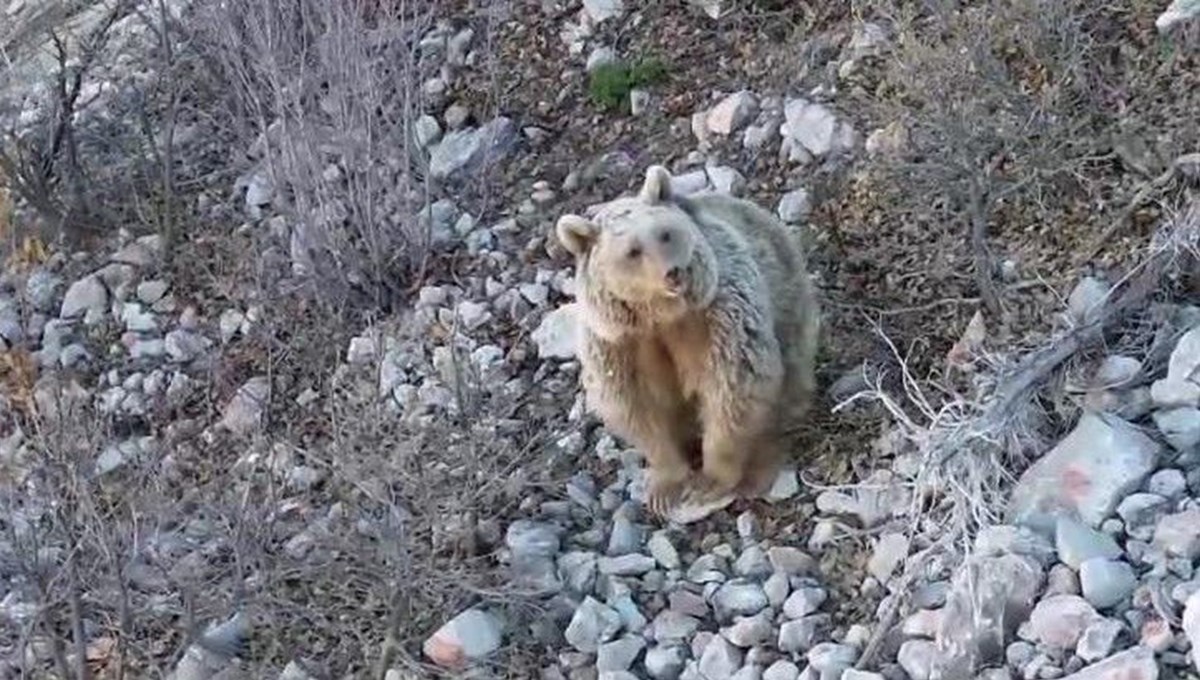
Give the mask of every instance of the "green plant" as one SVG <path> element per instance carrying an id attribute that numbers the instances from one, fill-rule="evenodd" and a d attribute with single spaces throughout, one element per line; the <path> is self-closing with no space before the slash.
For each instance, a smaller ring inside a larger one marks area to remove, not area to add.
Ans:
<path id="1" fill-rule="evenodd" d="M 668 78 L 668 68 L 666 63 L 656 57 L 647 57 L 630 64 L 619 62 L 601 65 L 591 72 L 589 83 L 589 98 L 597 105 L 605 109 L 628 108 L 629 94 L 633 89 L 663 82 Z"/>

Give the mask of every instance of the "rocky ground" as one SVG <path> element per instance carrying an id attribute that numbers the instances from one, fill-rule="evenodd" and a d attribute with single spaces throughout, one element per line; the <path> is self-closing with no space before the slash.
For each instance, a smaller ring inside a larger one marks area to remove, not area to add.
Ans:
<path id="1" fill-rule="evenodd" d="M 1160 6 L 1140 2 L 1087 14 L 1087 27 L 1112 63 L 1087 73 L 1117 126 L 1086 130 L 1100 140 L 1092 154 L 1033 188 L 1016 181 L 985 219 L 1002 310 L 986 311 L 955 197 L 903 179 L 949 163 L 953 136 L 938 137 L 895 69 L 917 55 L 899 15 L 766 3 L 590 1 L 454 4 L 420 34 L 423 110 L 409 122 L 426 192 L 419 215 L 433 254 L 396 308 L 330 311 L 297 284 L 323 264 L 257 150 L 201 180 L 186 202 L 196 228 L 175 244 L 135 226 L 74 249 L 13 239 L 0 288 L 3 400 L 0 637 L 3 677 L 65 677 L 82 664 L 98 677 L 250 678 L 437 677 L 727 679 L 1196 678 L 1200 620 L 1200 306 L 1195 274 L 1168 281 L 1097 350 L 1076 353 L 1031 400 L 1044 415 L 1035 432 L 1004 430 L 1025 453 L 988 472 L 1004 481 L 972 501 L 968 480 L 940 475 L 929 441 L 946 410 L 965 428 L 1011 358 L 1057 342 L 1096 317 L 1113 285 L 1145 259 L 1151 232 L 1177 217 L 1169 247 L 1195 255 L 1200 216 L 1186 212 L 1200 173 L 1196 44 L 1157 35 Z M 554 220 L 632 189 L 649 162 L 670 165 L 680 192 L 715 190 L 749 197 L 774 210 L 808 242 L 827 317 L 820 373 L 827 395 L 795 442 L 795 458 L 768 494 L 663 523 L 643 513 L 641 460 L 583 412 L 573 351 L 572 264 L 551 237 Z M 623 111 L 599 106 L 592 83 L 614 62 L 663 60 L 666 74 L 631 88 Z M 1021 41 L 1001 30 L 1023 89 L 1042 87 L 1053 64 L 1021 63 Z M 137 68 L 115 63 L 101 69 L 99 94 L 139 80 Z M 1012 148 L 993 167 L 1041 172 L 1034 152 Z M 332 152 L 322 177 L 348 187 L 359 177 Z M 906 404 L 915 384 L 938 394 L 936 403 Z M 36 119 L 33 97 L 22 89 L 17 120 Z M 113 119 L 102 96 L 80 119 Z M 1121 222 L 1093 259 L 1087 252 L 1112 221 Z M 223 142 L 194 131 L 184 151 Z M 17 0 L 4 13 L 16 22 L 33 11 Z M 14 227 L 32 214 L 17 204 Z"/>

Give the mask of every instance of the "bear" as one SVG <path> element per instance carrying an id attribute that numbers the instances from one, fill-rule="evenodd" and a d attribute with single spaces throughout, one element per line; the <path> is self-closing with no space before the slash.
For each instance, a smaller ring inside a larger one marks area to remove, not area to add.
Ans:
<path id="1" fill-rule="evenodd" d="M 590 217 L 564 213 L 555 225 L 556 238 L 574 258 L 577 303 L 580 314 L 579 355 L 585 406 L 612 432 L 639 450 L 647 462 L 646 504 L 653 513 L 665 515 L 682 502 L 710 503 L 734 495 L 754 496 L 765 492 L 777 475 L 783 435 L 806 413 L 815 393 L 815 362 L 821 313 L 803 250 L 785 225 L 772 214 L 750 201 L 714 192 L 681 195 L 671 192 L 671 173 L 661 165 L 648 166 L 640 192 L 605 203 Z"/>

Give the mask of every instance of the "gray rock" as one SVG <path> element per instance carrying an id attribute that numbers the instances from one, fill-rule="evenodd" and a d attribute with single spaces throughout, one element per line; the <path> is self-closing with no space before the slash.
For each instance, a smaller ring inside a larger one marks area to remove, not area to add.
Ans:
<path id="1" fill-rule="evenodd" d="M 1085 662 L 1092 663 L 1108 657 L 1111 653 L 1116 640 L 1123 628 L 1120 622 L 1112 619 L 1099 619 L 1090 624 L 1084 631 L 1076 647 L 1075 653 Z"/>
<path id="2" fill-rule="evenodd" d="M 813 575 L 818 572 L 817 561 L 799 548 L 788 546 L 774 546 L 767 549 L 768 559 L 775 570 L 789 577 Z"/>
<path id="3" fill-rule="evenodd" d="M 62 286 L 63 282 L 60 277 L 44 268 L 37 268 L 30 275 L 26 281 L 25 288 L 25 297 L 34 310 L 48 313 L 53 309 L 59 290 Z"/>
<path id="4" fill-rule="evenodd" d="M 909 146 L 909 133 L 907 128 L 901 121 L 894 121 L 886 126 L 876 129 L 869 134 L 864 144 L 864 149 L 870 157 L 897 157 L 904 153 Z"/>
<path id="5" fill-rule="evenodd" d="M 1029 621 L 1030 632 L 1035 640 L 1057 649 L 1068 650 L 1074 649 L 1087 627 L 1101 618 L 1092 605 L 1081 597 L 1070 595 L 1057 595 L 1042 599 L 1032 611 Z"/>
<path id="6" fill-rule="evenodd" d="M 688 654 L 682 646 L 657 646 L 647 650 L 643 662 L 647 675 L 654 680 L 677 680 L 683 671 Z"/>
<path id="7" fill-rule="evenodd" d="M 244 436 L 258 429 L 261 425 L 262 416 L 272 393 L 269 379 L 264 376 L 256 376 L 246 381 L 237 391 L 224 408 L 220 425 L 235 435 Z"/>
<path id="8" fill-rule="evenodd" d="M 928 680 L 932 677 L 935 657 L 937 653 L 936 645 L 931 641 L 919 640 L 908 640 L 901 645 L 898 655 L 898 662 L 912 680 Z"/>
<path id="9" fill-rule="evenodd" d="M 817 611 L 828 598 L 828 594 L 823 588 L 812 586 L 799 587 L 788 597 L 783 606 L 783 614 L 790 619 L 799 619 Z"/>
<path id="10" fill-rule="evenodd" d="M 838 120 L 832 110 L 820 103 L 811 103 L 803 99 L 794 99 L 786 103 L 784 110 L 786 121 L 781 132 L 800 144 L 810 153 L 815 156 L 824 156 L 838 149 L 841 141 L 841 132 Z"/>
<path id="11" fill-rule="evenodd" d="M 1200 589 L 1190 595 L 1185 602 L 1181 623 L 1183 634 L 1191 645 L 1193 657 L 1193 664 L 1200 670 L 1200 659 L 1197 655 L 1200 650 Z"/>
<path id="12" fill-rule="evenodd" d="M 895 569 L 902 563 L 908 553 L 909 541 L 904 535 L 896 533 L 884 533 L 879 539 L 868 562 L 867 569 L 870 574 L 882 583 L 886 583 Z"/>
<path id="13" fill-rule="evenodd" d="M 878 673 L 853 669 L 848 669 L 841 675 L 841 680 L 886 680 L 885 676 Z"/>
<path id="14" fill-rule="evenodd" d="M 136 294 L 140 302 L 149 305 L 153 305 L 163 299 L 166 294 L 168 289 L 168 285 L 165 281 L 159 280 L 149 280 L 139 283 L 136 289 Z"/>
<path id="15" fill-rule="evenodd" d="M 535 556 L 551 558 L 556 556 L 560 548 L 560 531 L 557 526 L 547 523 L 523 519 L 512 522 L 506 531 L 505 542 L 509 550 L 516 556 Z"/>
<path id="16" fill-rule="evenodd" d="M 1162 517 L 1158 522 L 1153 535 L 1153 545 L 1172 557 L 1182 557 L 1192 561 L 1200 556 L 1200 509 L 1194 508 L 1189 508 L 1181 512 Z"/>
<path id="17" fill-rule="evenodd" d="M 181 329 L 168 333 L 164 340 L 166 353 L 172 360 L 178 363 L 187 363 L 195 360 L 207 350 L 209 343 L 203 336 Z"/>
<path id="18" fill-rule="evenodd" d="M 448 133 L 433 147 L 430 154 L 429 173 L 434 180 L 444 180 L 462 176 L 475 170 L 487 159 L 493 162 L 503 158 L 517 138 L 515 126 L 509 118 L 498 117 L 479 128 L 469 128 Z"/>
<path id="19" fill-rule="evenodd" d="M 573 592 L 582 595 L 589 594 L 595 586 L 597 567 L 597 557 L 594 552 L 576 551 L 563 554 L 558 559 L 558 575 L 562 583 Z"/>
<path id="20" fill-rule="evenodd" d="M 651 555 L 664 569 L 673 570 L 679 569 L 681 565 L 680 557 L 671 540 L 669 533 L 664 530 L 654 531 L 647 545 L 647 549 Z"/>
<path id="21" fill-rule="evenodd" d="M 1147 489 L 1150 493 L 1159 495 L 1167 499 L 1177 499 L 1183 496 L 1187 490 L 1186 478 L 1183 472 L 1174 468 L 1167 468 L 1156 471 L 1147 482 Z M 1200 418 L 1200 411 L 1197 411 L 1197 417 Z"/>
<path id="22" fill-rule="evenodd" d="M 426 656 L 440 665 L 448 667 L 456 667 L 467 661 L 483 659 L 499 649 L 502 639 L 503 629 L 501 621 L 492 615 L 481 610 L 472 608 L 464 611 L 439 628 L 423 645 L 423 651 Z"/>
<path id="23" fill-rule="evenodd" d="M 1130 596 L 1137 585 L 1137 578 L 1131 566 L 1124 562 L 1116 561 L 1102 557 L 1096 557 L 1084 561 L 1080 567 L 1080 581 L 1083 597 L 1097 609 L 1105 609 L 1116 605 Z"/>
<path id="24" fill-rule="evenodd" d="M 1140 645 L 1114 655 L 1105 660 L 1063 678 L 1063 680 L 1156 680 L 1159 676 L 1159 668 L 1153 650 Z"/>
<path id="25" fill-rule="evenodd" d="M 103 315 L 108 303 L 108 290 L 100 279 L 92 274 L 76 281 L 68 288 L 61 305 L 59 316 L 64 319 L 82 316 L 96 320 Z"/>
<path id="26" fill-rule="evenodd" d="M 596 668 L 599 672 L 614 671 L 624 671 L 628 670 L 645 647 L 645 641 L 640 637 L 630 636 L 602 644 L 597 651 Z"/>
<path id="27" fill-rule="evenodd" d="M 1047 575 L 1047 586 L 1044 596 L 1062 594 L 1077 595 L 1081 594 L 1081 589 L 1078 576 L 1072 568 L 1064 564 L 1056 564 Z"/>
<path id="28" fill-rule="evenodd" d="M 850 646 L 829 642 L 825 642 L 816 645 L 808 651 L 806 657 L 811 669 L 815 670 L 823 677 L 839 678 L 844 670 L 853 666 L 858 657 L 858 650 Z"/>
<path id="29" fill-rule="evenodd" d="M 813 648 L 818 642 L 821 636 L 828 630 L 830 623 L 829 615 L 817 614 L 798 619 L 785 622 L 780 626 L 777 644 L 779 650 L 788 653 L 804 653 Z"/>
<path id="30" fill-rule="evenodd" d="M 600 557 L 597 562 L 598 569 L 601 574 L 616 576 L 638 576 L 653 570 L 657 564 L 653 557 L 641 554 L 634 553 L 613 557 Z"/>
<path id="31" fill-rule="evenodd" d="M 713 595 L 712 601 L 715 613 L 719 622 L 731 621 L 734 616 L 748 616 L 756 614 L 768 606 L 767 596 L 760 585 L 743 579 L 735 579 L 722 584 Z"/>
<path id="32" fill-rule="evenodd" d="M 1173 448 L 1181 452 L 1189 451 L 1200 442 L 1200 408 L 1184 406 L 1154 412 L 1152 417 L 1157 427 Z"/>
<path id="33" fill-rule="evenodd" d="M 626 515 L 620 514 L 614 518 L 609 537 L 607 552 L 608 556 L 620 556 L 638 552 L 642 542 L 642 532 Z"/>
<path id="34" fill-rule="evenodd" d="M 1083 562 L 1097 557 L 1113 559 L 1118 557 L 1123 553 L 1111 536 L 1095 530 L 1068 516 L 1060 516 L 1057 520 L 1055 528 L 1055 544 L 1060 561 L 1078 570 Z"/>
<path id="35" fill-rule="evenodd" d="M 790 583 L 788 577 L 781 572 L 776 571 L 764 581 L 763 586 L 764 592 L 767 596 L 768 602 L 770 606 L 777 609 L 782 607 L 790 593 Z"/>
<path id="36" fill-rule="evenodd" d="M 573 359 L 576 355 L 581 331 L 578 315 L 578 303 L 569 303 L 545 315 L 536 330 L 530 335 L 537 348 L 538 356 L 544 359 Z"/>
<path id="37" fill-rule="evenodd" d="M 710 554 L 699 556 L 689 567 L 686 576 L 689 581 L 699 584 L 718 582 L 722 582 L 726 579 L 727 563 L 723 558 Z"/>
<path id="38" fill-rule="evenodd" d="M 950 587 L 949 581 L 936 581 L 935 582 L 920 584 L 912 594 L 913 600 L 913 606 L 922 609 L 927 609 L 940 608 L 945 604 Z"/>
<path id="39" fill-rule="evenodd" d="M 762 676 L 762 672 L 760 668 L 753 664 L 747 664 L 737 671 L 731 678 L 731 680 L 761 680 Z"/>
<path id="40" fill-rule="evenodd" d="M 1142 540 L 1147 540 L 1151 538 L 1153 525 L 1158 517 L 1168 510 L 1168 499 L 1156 494 L 1139 492 L 1128 495 L 1118 505 L 1116 512 L 1123 522 L 1127 532 Z M 1135 531 L 1141 527 L 1150 527 L 1144 535 L 1136 535 Z"/>
<path id="41" fill-rule="evenodd" d="M 616 63 L 617 57 L 615 50 L 608 46 L 597 46 L 589 55 L 586 62 L 585 69 L 589 74 L 602 66 Z"/>
<path id="42" fill-rule="evenodd" d="M 699 669 L 702 676 L 707 680 L 731 680 L 736 672 L 741 668 L 744 655 L 742 651 L 725 639 L 718 636 L 708 643 L 699 660 Z"/>
<path id="43" fill-rule="evenodd" d="M 766 553 L 762 548 L 756 545 L 751 545 L 744 549 L 733 565 L 734 573 L 743 577 L 759 579 L 769 576 L 773 570 Z"/>
<path id="44" fill-rule="evenodd" d="M 586 653 L 596 653 L 599 649 L 600 645 L 612 639 L 621 628 L 621 620 L 618 612 L 588 595 L 576 610 L 564 634 L 566 641 L 578 651 Z"/>
<path id="45" fill-rule="evenodd" d="M 1156 466 L 1161 446 L 1128 423 L 1110 416 L 1085 412 L 1072 432 L 1048 453 L 1027 469 L 1012 492 L 1009 514 L 1014 521 L 1048 532 L 1053 526 L 1053 518 L 1061 513 L 1074 511 L 1089 526 L 1097 526 L 1112 513 L 1121 498 L 1138 488 Z"/>
<path id="46" fill-rule="evenodd" d="M 668 609 L 661 612 L 654 618 L 652 625 L 653 638 L 661 645 L 677 644 L 686 641 L 692 637 L 699 628 L 701 622 L 692 616 Z"/>
<path id="47" fill-rule="evenodd" d="M 775 481 L 762 498 L 769 503 L 776 504 L 791 499 L 799 493 L 800 487 L 797 471 L 793 468 L 785 467 L 777 474 Z"/>
<path id="48" fill-rule="evenodd" d="M 763 680 L 798 680 L 800 673 L 800 668 L 790 661 L 785 659 L 780 659 L 769 665 L 763 673 Z"/>
<path id="49" fill-rule="evenodd" d="M 424 150 L 435 144 L 441 139 L 442 133 L 442 129 L 440 124 L 436 118 L 427 114 L 423 114 L 415 122 L 413 126 L 413 132 L 414 140 L 418 148 Z"/>
<path id="50" fill-rule="evenodd" d="M 749 648 L 768 642 L 774 635 L 775 631 L 769 611 L 765 610 L 755 615 L 747 617 L 737 617 L 732 625 L 726 627 L 721 630 L 721 635 L 731 643 L 741 648 Z"/>
<path id="51" fill-rule="evenodd" d="M 725 98 L 710 110 L 706 118 L 706 124 L 710 132 L 722 135 L 729 135 L 747 125 L 757 116 L 759 108 L 757 99 L 754 94 L 746 90 L 742 90 Z"/>
<path id="52" fill-rule="evenodd" d="M 808 192 L 801 187 L 788 192 L 781 197 L 777 207 L 777 215 L 784 222 L 790 224 L 802 223 L 809 216 L 812 208 Z"/>
<path id="53" fill-rule="evenodd" d="M 746 181 L 743 175 L 732 167 L 712 165 L 705 168 L 709 184 L 715 192 L 736 197 L 741 194 L 745 187 Z"/>
<path id="54" fill-rule="evenodd" d="M 1025 527 L 1008 525 L 991 525 L 978 532 L 974 546 L 975 553 L 982 556 L 997 557 L 1012 554 L 1031 558 L 1045 568 L 1057 561 L 1057 554 L 1053 545 L 1043 536 Z"/>

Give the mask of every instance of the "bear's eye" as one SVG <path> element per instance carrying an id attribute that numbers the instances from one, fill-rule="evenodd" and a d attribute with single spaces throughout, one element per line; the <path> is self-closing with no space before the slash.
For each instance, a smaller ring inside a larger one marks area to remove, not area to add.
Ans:
<path id="1" fill-rule="evenodd" d="M 660 242 L 665 244 L 671 242 L 671 236 L 670 232 L 665 231 L 660 234 L 659 238 Z"/>
<path id="2" fill-rule="evenodd" d="M 636 259 L 641 256 L 642 251 L 640 247 L 635 246 L 629 249 L 626 256 L 630 259 Z"/>

